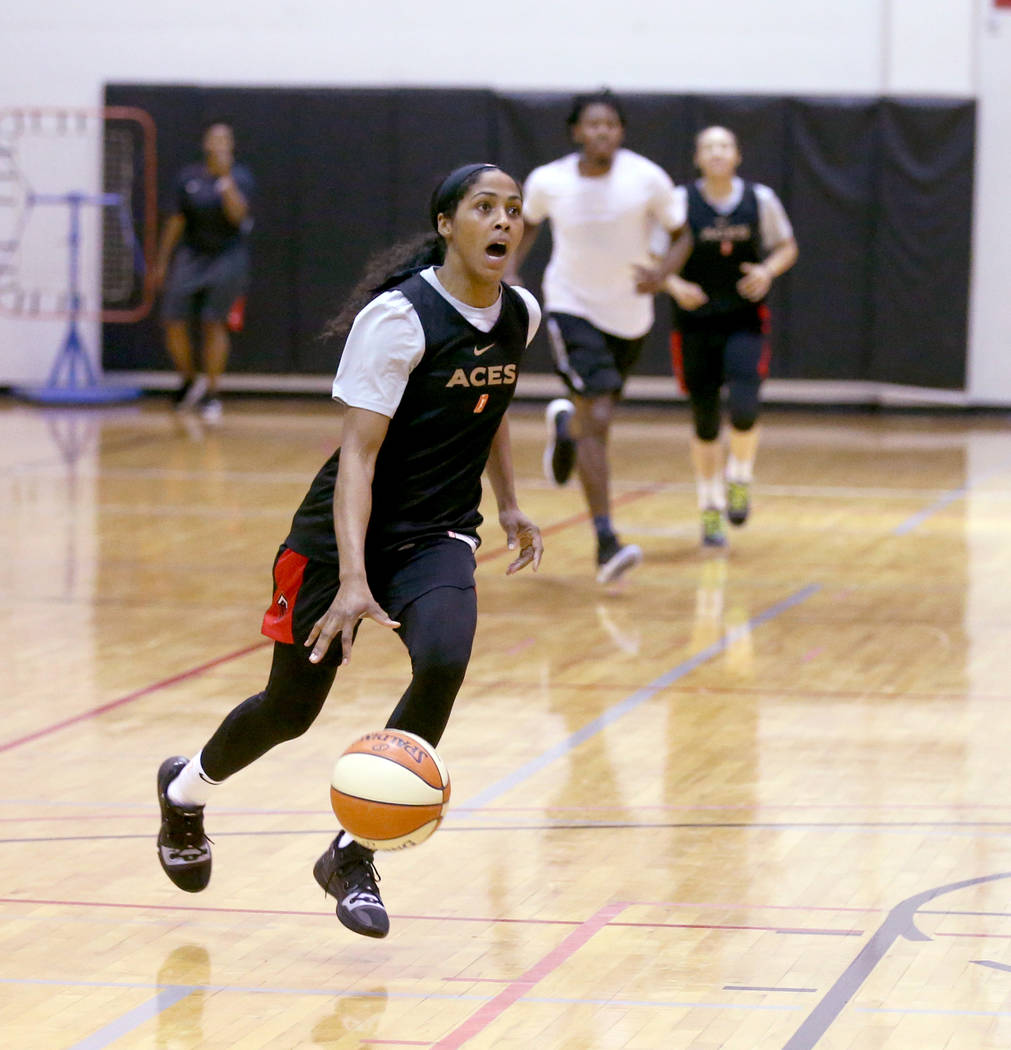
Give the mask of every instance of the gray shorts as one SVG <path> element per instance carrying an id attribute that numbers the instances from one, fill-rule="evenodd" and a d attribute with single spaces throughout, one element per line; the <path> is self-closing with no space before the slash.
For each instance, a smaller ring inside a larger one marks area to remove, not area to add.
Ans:
<path id="1" fill-rule="evenodd" d="M 199 253 L 183 244 L 175 252 L 163 291 L 161 318 L 166 321 L 185 321 L 195 317 L 204 322 L 226 322 L 233 304 L 244 294 L 247 286 L 249 262 L 248 250 L 243 243 L 216 254 Z"/>

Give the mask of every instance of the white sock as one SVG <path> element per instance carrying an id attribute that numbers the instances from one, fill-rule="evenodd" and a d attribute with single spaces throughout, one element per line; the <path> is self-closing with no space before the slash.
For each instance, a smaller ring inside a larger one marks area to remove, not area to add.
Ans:
<path id="1" fill-rule="evenodd" d="M 211 780 L 202 769 L 199 753 L 188 762 L 176 778 L 172 780 L 166 792 L 169 799 L 173 804 L 186 807 L 202 806 L 206 804 L 215 786 L 219 783 Z"/>
<path id="2" fill-rule="evenodd" d="M 341 849 L 346 847 L 356 840 L 346 831 L 342 829 L 338 838 L 337 846 Z"/>
<path id="3" fill-rule="evenodd" d="M 726 466 L 726 476 L 728 481 L 749 484 L 753 481 L 753 463 L 750 461 L 740 460 L 732 454 L 728 458 Z"/>
<path id="4" fill-rule="evenodd" d="M 714 508 L 721 510 L 725 509 L 726 500 L 723 482 L 719 475 L 712 478 L 697 478 L 697 494 L 699 509 L 704 510 Z"/>

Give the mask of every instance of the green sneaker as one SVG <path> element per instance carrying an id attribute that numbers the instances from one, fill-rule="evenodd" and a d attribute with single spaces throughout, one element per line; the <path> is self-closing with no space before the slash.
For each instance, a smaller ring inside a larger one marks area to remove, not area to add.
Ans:
<path id="1" fill-rule="evenodd" d="M 750 506 L 750 486 L 748 482 L 730 481 L 727 485 L 727 499 L 728 505 L 727 516 L 731 524 L 738 526 L 743 525 L 748 517 Z"/>
<path id="2" fill-rule="evenodd" d="M 702 545 L 709 547 L 724 547 L 727 541 L 723 523 L 723 514 L 718 508 L 710 507 L 702 511 L 701 517 L 702 527 Z"/>

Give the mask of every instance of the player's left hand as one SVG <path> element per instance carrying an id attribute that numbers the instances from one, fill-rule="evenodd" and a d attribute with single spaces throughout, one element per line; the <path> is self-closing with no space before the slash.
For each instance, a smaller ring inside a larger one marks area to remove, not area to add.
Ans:
<path id="1" fill-rule="evenodd" d="M 772 277 L 767 268 L 761 263 L 742 262 L 741 269 L 744 275 L 736 284 L 737 291 L 745 298 L 753 302 L 758 302 L 767 295 L 772 283 Z"/>
<path id="2" fill-rule="evenodd" d="M 500 523 L 506 534 L 508 550 L 519 550 L 519 556 L 506 568 L 506 575 L 512 575 L 531 563 L 535 572 L 538 569 L 543 552 L 543 544 L 539 528 L 517 508 L 499 512 Z"/>

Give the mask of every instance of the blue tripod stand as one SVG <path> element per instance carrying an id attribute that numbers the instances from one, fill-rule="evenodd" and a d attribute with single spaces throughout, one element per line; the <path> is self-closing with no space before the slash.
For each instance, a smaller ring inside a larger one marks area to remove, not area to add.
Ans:
<path id="1" fill-rule="evenodd" d="M 78 191 L 65 194 L 29 194 L 26 204 L 29 208 L 39 204 L 59 204 L 68 206 L 70 219 L 69 244 L 69 300 L 68 329 L 45 385 L 40 387 L 13 387 L 13 393 L 18 397 L 43 404 L 82 405 L 106 404 L 137 399 L 142 393 L 136 388 L 109 386 L 103 383 L 89 359 L 80 336 L 78 325 L 81 307 L 79 263 L 80 243 L 80 211 L 83 204 L 121 208 L 122 200 L 119 194 L 107 193 L 91 195 Z"/>

